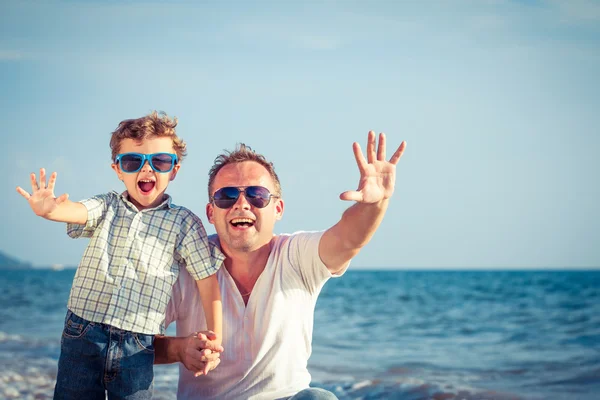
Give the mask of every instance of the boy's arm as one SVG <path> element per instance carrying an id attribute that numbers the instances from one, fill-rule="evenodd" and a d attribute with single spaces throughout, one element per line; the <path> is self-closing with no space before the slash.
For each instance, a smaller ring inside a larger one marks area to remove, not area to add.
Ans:
<path id="1" fill-rule="evenodd" d="M 196 283 L 199 290 L 206 319 L 207 329 L 217 334 L 215 344 L 220 345 L 222 342 L 222 304 L 220 291 L 216 273 L 203 279 L 197 280 Z"/>
<path id="2" fill-rule="evenodd" d="M 19 186 L 16 191 L 23 196 L 28 201 L 30 206 L 35 214 L 52 221 L 63 222 L 82 225 L 86 224 L 88 215 L 87 209 L 83 204 L 68 200 L 68 194 L 63 194 L 57 198 L 54 195 L 54 189 L 57 173 L 53 171 L 46 186 L 46 173 L 44 168 L 40 168 L 40 181 L 38 185 L 35 173 L 31 174 L 32 193 L 30 194 Z"/>

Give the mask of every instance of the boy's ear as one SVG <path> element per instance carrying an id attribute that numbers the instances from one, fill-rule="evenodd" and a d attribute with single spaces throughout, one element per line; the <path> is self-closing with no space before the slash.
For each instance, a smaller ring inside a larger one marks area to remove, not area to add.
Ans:
<path id="1" fill-rule="evenodd" d="M 123 181 L 123 174 L 120 169 L 118 164 L 114 163 L 112 165 L 111 163 L 111 168 L 115 171 L 117 175 L 119 180 Z"/>
<path id="2" fill-rule="evenodd" d="M 180 167 L 180 164 L 175 164 L 173 167 L 173 169 L 170 174 L 170 181 L 173 181 L 175 178 Z"/>

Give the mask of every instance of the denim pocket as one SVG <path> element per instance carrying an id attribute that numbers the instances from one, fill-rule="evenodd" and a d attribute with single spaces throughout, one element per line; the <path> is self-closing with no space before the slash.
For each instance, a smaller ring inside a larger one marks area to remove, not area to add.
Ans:
<path id="1" fill-rule="evenodd" d="M 154 347 L 153 345 L 154 335 L 148 334 L 136 333 L 132 333 L 132 335 L 136 344 L 139 348 L 139 349 L 150 353 L 154 353 Z"/>
<path id="2" fill-rule="evenodd" d="M 90 326 L 93 326 L 93 323 L 86 320 L 80 317 L 68 310 L 67 315 L 63 332 L 63 336 L 71 338 L 77 338 L 82 337 L 86 333 Z"/>

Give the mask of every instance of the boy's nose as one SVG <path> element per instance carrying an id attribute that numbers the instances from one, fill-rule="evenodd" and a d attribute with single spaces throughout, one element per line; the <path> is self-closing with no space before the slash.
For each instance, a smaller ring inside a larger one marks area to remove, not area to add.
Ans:
<path id="1" fill-rule="evenodd" d="M 151 166 L 150 165 L 148 160 L 145 160 L 143 165 L 141 171 L 147 172 L 152 170 Z"/>

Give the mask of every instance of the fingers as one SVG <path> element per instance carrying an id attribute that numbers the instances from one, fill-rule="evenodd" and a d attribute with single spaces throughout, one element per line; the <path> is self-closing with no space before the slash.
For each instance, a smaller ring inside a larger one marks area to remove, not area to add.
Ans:
<path id="1" fill-rule="evenodd" d="M 203 372 L 204 375 L 208 374 L 209 370 L 210 370 L 209 367 L 210 369 L 209 363 L 206 363 L 202 372 Z"/>
<path id="2" fill-rule="evenodd" d="M 185 346 L 183 355 L 181 359 L 184 364 L 187 368 L 191 370 L 196 368 L 199 364 L 199 360 L 201 356 L 199 354 L 200 352 L 196 349 L 192 347 L 186 347 Z"/>
<path id="3" fill-rule="evenodd" d="M 386 147 L 386 137 L 384 133 L 380 133 L 379 136 L 377 146 L 377 152 L 375 151 L 376 141 L 376 135 L 374 131 L 369 131 L 368 136 L 366 154 L 367 158 L 366 161 L 370 164 L 377 160 L 380 161 L 385 161 Z M 365 160 L 363 156 L 359 145 L 356 142 L 353 146 L 355 157 L 360 168 L 362 168 L 365 163 Z"/>
<path id="4" fill-rule="evenodd" d="M 35 173 L 31 173 L 30 175 L 30 179 L 32 188 L 32 192 L 33 191 L 39 190 L 39 189 Z"/>
<path id="5" fill-rule="evenodd" d="M 369 163 L 373 163 L 375 159 L 375 132 L 373 131 L 369 131 L 368 133 L 367 150 L 366 148 L 368 164 Z"/>
<path id="6" fill-rule="evenodd" d="M 28 201 L 31 196 L 29 193 L 20 187 L 18 187 L 17 186 L 16 191 Z"/>
<path id="7" fill-rule="evenodd" d="M 402 156 L 404 151 L 406 147 L 406 141 L 403 141 L 398 148 L 391 158 L 389 162 L 395 165 L 396 165 Z"/>
<path id="8" fill-rule="evenodd" d="M 201 342 L 199 344 L 199 348 L 208 349 L 212 351 L 218 352 L 222 352 L 224 350 L 222 346 L 217 344 L 213 341 L 217 339 L 217 335 L 211 331 L 205 331 L 203 332 L 198 332 L 196 336 Z"/>
<path id="9" fill-rule="evenodd" d="M 50 175 L 50 178 L 47 187 L 49 190 L 53 191 L 55 185 L 57 174 L 58 173 L 54 172 Z M 41 174 L 40 175 L 41 177 Z"/>
<path id="10" fill-rule="evenodd" d="M 206 368 L 202 370 L 195 373 L 194 376 L 197 377 L 208 374 L 208 372 L 213 370 L 219 365 L 221 361 L 220 359 L 216 359 L 216 360 L 208 362 L 206 365 Z"/>
<path id="11" fill-rule="evenodd" d="M 357 142 L 353 142 L 353 150 L 358 167 L 360 171 L 364 170 L 367 164 L 367 160 L 365 160 L 364 156 L 363 156 L 361 147 L 360 146 Z"/>
<path id="12" fill-rule="evenodd" d="M 46 187 L 46 172 L 45 168 L 40 168 L 40 175 L 39 184 L 37 180 L 35 173 L 30 173 L 30 180 L 33 193 L 37 190 L 42 190 L 47 188 L 51 190 L 54 189 L 57 173 L 53 172 L 50 177 L 50 181 Z"/>
<path id="13" fill-rule="evenodd" d="M 201 351 L 199 355 L 200 355 L 199 361 L 201 362 L 196 369 L 197 372 L 193 375 L 196 376 L 207 375 L 209 371 L 215 368 L 220 362 L 220 353 L 214 353 L 209 350 L 205 349 L 205 350 Z"/>
<path id="14" fill-rule="evenodd" d="M 197 337 L 201 340 L 214 340 L 217 338 L 216 333 L 215 333 L 212 331 L 202 331 L 204 332 L 199 332 L 197 333 Z"/>
<path id="15" fill-rule="evenodd" d="M 191 371 L 203 371 L 205 362 L 206 359 L 202 352 L 196 349 L 192 348 L 187 348 L 185 351 L 185 361 L 184 366 Z"/>
<path id="16" fill-rule="evenodd" d="M 376 160 L 381 161 L 385 161 L 386 147 L 386 137 L 383 132 L 379 134 L 379 140 L 377 148 L 377 154 L 375 159 L 375 132 L 370 130 L 368 134 L 367 153 L 367 157 L 368 163 L 372 163 Z M 402 156 L 406 146 L 406 142 L 403 141 L 393 155 L 389 162 L 396 165 Z M 360 147 L 355 142 L 354 147 L 354 151 L 359 167 L 362 167 L 361 159 L 364 163 L 364 157 L 357 155 L 357 151 L 360 152 Z"/>
<path id="17" fill-rule="evenodd" d="M 41 189 L 45 189 L 46 187 L 46 172 L 44 168 L 40 168 L 40 177 L 39 188 Z"/>
<path id="18" fill-rule="evenodd" d="M 379 136 L 379 140 L 377 154 L 377 160 L 381 161 L 385 161 L 386 147 L 386 137 L 384 133 L 380 133 Z"/>

